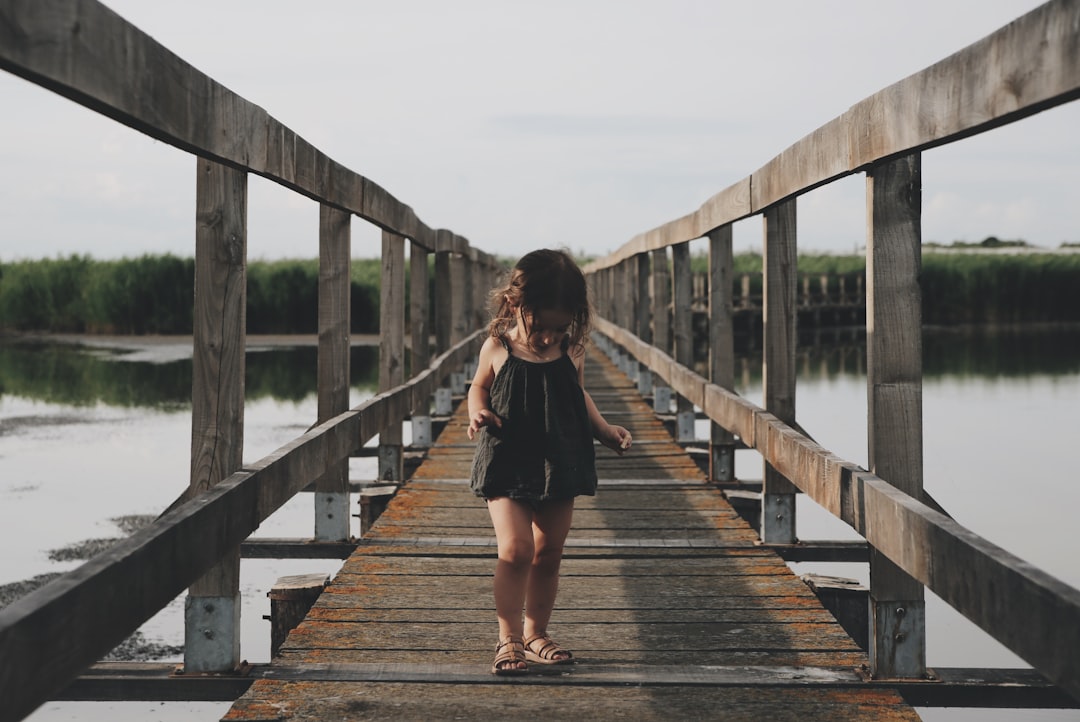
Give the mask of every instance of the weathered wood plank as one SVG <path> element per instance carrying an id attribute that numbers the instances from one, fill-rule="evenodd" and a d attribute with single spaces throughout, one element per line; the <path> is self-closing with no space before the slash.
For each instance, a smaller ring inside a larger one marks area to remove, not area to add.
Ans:
<path id="1" fill-rule="evenodd" d="M 301 691 L 306 683 L 259 680 L 223 719 L 230 720 L 330 719 L 347 718 L 359 710 L 374 719 L 428 719 L 434 710 L 449 711 L 448 693 L 453 695 L 453 710 L 469 709 L 472 720 L 505 719 L 508 693 L 512 691 L 513 705 L 542 718 L 556 718 L 571 710 L 587 710 L 598 719 L 617 719 L 634 709 L 636 719 L 644 722 L 699 718 L 703 710 L 724 710 L 724 720 L 757 722 L 763 719 L 797 722 L 808 719 L 827 719 L 839 722 L 873 719 L 889 722 L 896 720 L 919 720 L 914 710 L 898 704 L 899 698 L 892 690 L 812 689 L 785 690 L 731 687 L 701 688 L 612 685 L 599 690 L 595 685 L 517 685 L 493 680 L 458 686 L 450 693 L 444 686 L 376 682 L 361 684 L 349 682 L 319 684 L 320 699 L 313 699 L 290 693 L 290 688 Z"/>

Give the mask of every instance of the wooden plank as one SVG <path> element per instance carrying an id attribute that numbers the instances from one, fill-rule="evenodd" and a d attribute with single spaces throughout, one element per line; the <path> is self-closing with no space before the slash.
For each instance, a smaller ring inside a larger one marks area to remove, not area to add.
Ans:
<path id="1" fill-rule="evenodd" d="M 867 345 L 869 469 L 913 498 L 922 499 L 923 484 L 922 397 L 922 326 L 920 277 L 921 261 L 921 159 L 917 153 L 874 166 L 867 173 L 868 236 L 867 255 Z M 922 586 L 880 552 L 870 551 L 871 669 L 876 676 L 920 678 L 926 674 L 925 604 Z"/>
<path id="2" fill-rule="evenodd" d="M 57 695 L 57 701 L 232 701 L 245 692 L 256 679 L 369 682 L 434 680 L 443 683 L 469 684 L 476 681 L 476 675 L 461 671 L 460 665 L 443 665 L 421 662 L 309 664 L 295 662 L 272 669 L 266 664 L 253 665 L 243 677 L 174 675 L 175 665 L 168 663 L 98 663 Z M 938 668 L 933 683 L 868 683 L 876 687 L 887 686 L 900 692 L 908 703 L 920 707 L 992 707 L 1020 709 L 1075 708 L 1077 703 L 1030 669 Z M 674 665 L 655 665 L 661 673 L 654 682 L 647 678 L 626 676 L 636 671 L 630 666 L 613 666 L 574 676 L 576 682 L 604 686 L 611 684 L 713 686 L 730 685 L 782 687 L 856 686 L 843 668 L 797 665 L 763 666 L 692 666 Z M 519 682 L 544 685 L 556 684 L 561 671 L 556 675 L 540 674 Z"/>
<path id="3" fill-rule="evenodd" d="M 807 710 L 813 718 L 843 721 L 874 719 L 884 722 L 919 719 L 915 711 L 899 703 L 898 695 L 890 690 L 796 688 L 780 691 L 774 688 L 654 686 L 616 684 L 600 688 L 586 684 L 519 685 L 520 679 L 504 680 L 489 678 L 449 689 L 444 686 L 409 683 L 374 682 L 359 684 L 353 682 L 319 683 L 320 699 L 290 695 L 290 690 L 302 690 L 307 683 L 264 680 L 256 682 L 223 720 L 346 719 L 358 709 L 376 719 L 411 720 L 428 718 L 434 709 L 442 709 L 451 693 L 455 709 L 468 709 L 473 719 L 504 719 L 508 704 L 527 707 L 533 714 L 554 718 L 568 710 L 587 710 L 595 719 L 617 719 L 633 709 L 635 719 L 644 722 L 702 718 L 702 711 L 724 710 L 724 719 L 736 721 L 797 719 L 792 710 Z"/>

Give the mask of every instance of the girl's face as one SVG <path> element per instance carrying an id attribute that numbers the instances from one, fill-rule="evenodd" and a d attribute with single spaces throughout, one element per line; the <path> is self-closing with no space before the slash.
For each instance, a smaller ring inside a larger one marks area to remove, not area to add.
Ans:
<path id="1" fill-rule="evenodd" d="M 572 314 L 563 310 L 547 309 L 533 312 L 523 311 L 518 308 L 518 325 L 520 329 L 528 334 L 524 340 L 529 347 L 539 353 L 560 345 L 569 332 L 573 319 Z"/>

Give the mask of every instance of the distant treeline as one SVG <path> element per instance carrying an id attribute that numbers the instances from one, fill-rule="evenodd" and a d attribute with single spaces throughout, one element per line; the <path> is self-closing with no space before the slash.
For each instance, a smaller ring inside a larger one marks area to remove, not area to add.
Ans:
<path id="1" fill-rule="evenodd" d="M 94 260 L 85 256 L 0 263 L 0 330 L 133 334 L 191 334 L 195 261 L 170 255 L 148 255 L 132 259 Z M 923 322 L 935 324 L 1080 321 L 1080 254 L 1036 254 L 936 253 L 928 251 L 922 257 Z M 247 331 L 254 334 L 317 333 L 318 262 L 314 260 L 249 261 Z M 381 265 L 379 259 L 354 259 L 352 263 L 352 333 L 377 333 Z M 835 284 L 842 277 L 849 292 L 857 287 L 857 278 L 865 276 L 865 261 L 862 256 L 800 255 L 799 272 L 816 279 L 825 274 Z M 734 267 L 737 287 L 743 274 L 752 274 L 752 293 L 760 293 L 761 256 L 749 253 L 736 255 Z M 704 257 L 693 258 L 694 271 L 707 270 Z"/>

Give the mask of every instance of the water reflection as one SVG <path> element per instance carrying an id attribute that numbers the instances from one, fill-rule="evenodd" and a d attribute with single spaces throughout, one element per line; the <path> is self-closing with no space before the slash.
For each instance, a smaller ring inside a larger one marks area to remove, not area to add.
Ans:
<path id="1" fill-rule="evenodd" d="M 125 362 L 130 351 L 41 342 L 0 341 L 0 396 L 12 396 L 55 404 L 80 407 L 102 404 L 118 407 L 143 407 L 180 410 L 191 406 L 192 360 L 185 358 L 163 362 Z M 267 398 L 298 402 L 317 391 L 317 347 L 297 346 L 249 351 L 246 358 L 245 395 L 248 400 Z M 358 346 L 351 350 L 351 381 L 354 388 L 371 390 L 377 387 L 378 347 Z"/>
<path id="2" fill-rule="evenodd" d="M 1031 325 L 1022 326 L 928 327 L 923 331 L 923 375 L 928 380 L 994 378 L 1018 379 L 1074 374 L 1080 372 L 1080 325 Z M 862 328 L 816 329 L 800 334 L 795 363 L 800 379 L 834 380 L 846 377 L 866 377 L 866 335 Z M 760 347 L 737 350 L 736 367 L 736 391 L 755 389 L 761 386 L 762 351 Z M 700 354 L 695 360 L 696 370 L 703 375 L 707 374 L 707 359 Z"/>

